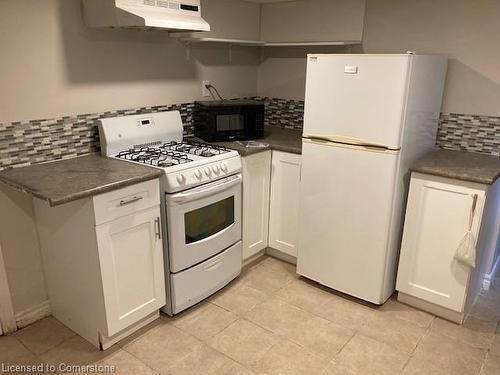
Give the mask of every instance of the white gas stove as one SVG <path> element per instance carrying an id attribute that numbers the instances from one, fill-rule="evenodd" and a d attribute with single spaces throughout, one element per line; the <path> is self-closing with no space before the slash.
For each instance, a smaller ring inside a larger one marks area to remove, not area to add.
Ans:
<path id="1" fill-rule="evenodd" d="M 226 148 L 207 144 L 186 142 L 182 140 L 183 129 L 180 113 L 176 111 L 164 112 L 104 119 L 100 120 L 99 129 L 102 153 L 106 156 L 129 162 L 137 163 L 164 170 L 160 183 L 162 200 L 162 222 L 165 256 L 165 275 L 167 295 L 167 304 L 162 310 L 170 315 L 175 314 L 193 305 L 217 291 L 238 275 L 241 269 L 241 159 L 237 152 Z"/>
<path id="2" fill-rule="evenodd" d="M 183 142 L 183 127 L 179 112 L 175 111 L 136 115 L 100 120 L 101 147 L 103 153 L 107 156 L 163 169 L 166 175 L 165 191 L 169 193 L 177 192 L 208 183 L 239 172 L 241 168 L 241 163 L 239 155 L 236 151 L 223 147 L 207 144 Z"/>

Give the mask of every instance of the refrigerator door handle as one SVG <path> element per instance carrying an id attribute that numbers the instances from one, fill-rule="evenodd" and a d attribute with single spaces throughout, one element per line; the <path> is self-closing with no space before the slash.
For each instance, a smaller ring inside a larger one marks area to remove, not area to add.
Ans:
<path id="1" fill-rule="evenodd" d="M 303 137 L 303 141 L 309 143 L 326 145 L 334 147 L 340 147 L 360 150 L 364 151 L 381 152 L 381 153 L 396 154 L 398 153 L 400 149 L 397 149 L 386 146 L 372 144 L 366 143 L 352 143 L 339 141 L 335 141 L 324 137 L 312 136 Z"/>

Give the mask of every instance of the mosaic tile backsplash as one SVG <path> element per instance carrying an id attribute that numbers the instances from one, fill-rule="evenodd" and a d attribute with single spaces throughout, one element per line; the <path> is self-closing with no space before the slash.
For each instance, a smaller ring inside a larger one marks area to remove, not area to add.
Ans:
<path id="1" fill-rule="evenodd" d="M 458 114 L 450 113 L 441 115 L 436 144 L 440 147 L 450 149 L 486 153 L 500 156 L 500 117 Z"/>
<path id="2" fill-rule="evenodd" d="M 174 110 L 180 110 L 184 126 L 184 135 L 193 135 L 192 114 L 194 103 L 179 104 L 149 107 L 64 117 L 53 119 L 6 123 L 0 124 L 0 170 L 8 167 L 26 165 L 82 155 L 100 151 L 97 124 L 97 120 L 101 118 Z M 496 117 L 456 114 L 442 114 L 436 142 L 437 147 L 500 155 L 500 117 Z M 264 101 L 265 107 L 265 125 L 274 126 L 293 129 L 301 129 L 303 125 L 304 101 L 262 97 L 254 97 L 251 99 Z"/>
<path id="3" fill-rule="evenodd" d="M 86 114 L 53 119 L 6 123 L 0 124 L 0 170 L 12 166 L 21 166 L 77 156 L 100 151 L 97 121 L 102 118 L 175 110 L 180 111 L 184 126 L 184 135 L 193 134 L 192 123 L 192 111 L 194 103 L 172 105 L 147 107 L 125 110 L 112 111 L 94 114 Z"/>

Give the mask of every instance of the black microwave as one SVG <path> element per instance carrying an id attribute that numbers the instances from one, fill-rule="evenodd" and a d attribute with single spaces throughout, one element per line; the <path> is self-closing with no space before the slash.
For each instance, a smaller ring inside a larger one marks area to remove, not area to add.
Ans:
<path id="1" fill-rule="evenodd" d="M 210 142 L 257 139 L 263 137 L 264 133 L 264 103 L 251 100 L 224 100 L 222 101 L 201 101 L 195 102 L 193 116 L 194 130 L 195 136 Z"/>

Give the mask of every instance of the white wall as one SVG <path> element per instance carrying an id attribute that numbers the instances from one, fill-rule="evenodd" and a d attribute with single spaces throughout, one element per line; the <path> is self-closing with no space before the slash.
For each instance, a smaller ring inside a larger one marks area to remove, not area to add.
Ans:
<path id="1" fill-rule="evenodd" d="M 18 0 L 20 1 L 0 1 L 0 72 L 0 122 L 50 118 L 70 114 L 88 113 L 145 106 L 186 102 L 201 98 L 201 80 L 210 79 L 226 97 L 236 97 L 256 94 L 257 74 L 260 55 L 258 49 L 233 47 L 233 62 L 229 63 L 228 47 L 218 45 L 193 45 L 191 49 L 191 61 L 185 61 L 185 47 L 162 31 L 147 32 L 107 29 L 103 30 L 86 29 L 81 18 L 80 0 Z"/>
<path id="2" fill-rule="evenodd" d="M 80 0 L 0 0 L 0 123 L 58 117 L 66 115 L 88 113 L 155 105 L 188 102 L 201 98 L 201 81 L 209 79 L 225 97 L 252 96 L 256 94 L 258 65 L 260 61 L 259 49 L 233 47 L 233 62 L 229 62 L 228 47 L 219 45 L 193 45 L 191 49 L 191 61 L 185 60 L 185 47 L 175 39 L 169 39 L 165 32 L 147 32 L 120 30 L 88 30 L 83 24 L 80 11 Z M 13 191 L 5 186 L 0 186 L 0 242 L 5 260 L 15 313 L 31 308 L 47 299 L 45 291 L 31 200 L 27 195 Z"/>
<path id="3" fill-rule="evenodd" d="M 445 54 L 450 57 L 449 69 L 442 112 L 453 112 L 500 116 L 500 71 L 499 67 L 500 55 L 500 23 L 498 19 L 500 12 L 500 0 L 418 0 L 367 0 L 366 21 L 362 48 L 355 48 L 353 52 L 380 53 L 403 53 L 408 50 L 424 53 L 434 53 Z M 270 49 L 267 53 L 267 59 L 260 65 L 258 90 L 260 95 L 281 97 L 295 99 L 303 99 L 304 93 L 305 65 L 305 54 L 310 51 L 316 53 L 330 50 L 296 48 L 276 51 Z"/>

